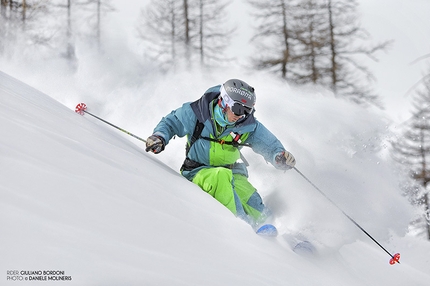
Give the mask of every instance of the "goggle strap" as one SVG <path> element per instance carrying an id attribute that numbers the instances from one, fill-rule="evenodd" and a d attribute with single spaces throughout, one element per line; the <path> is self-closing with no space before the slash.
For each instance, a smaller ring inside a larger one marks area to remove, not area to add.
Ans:
<path id="1" fill-rule="evenodd" d="M 218 103 L 219 107 L 222 109 L 223 113 L 225 113 L 228 107 L 228 105 L 227 103 L 225 107 L 222 106 L 222 98 L 219 98 Z"/>

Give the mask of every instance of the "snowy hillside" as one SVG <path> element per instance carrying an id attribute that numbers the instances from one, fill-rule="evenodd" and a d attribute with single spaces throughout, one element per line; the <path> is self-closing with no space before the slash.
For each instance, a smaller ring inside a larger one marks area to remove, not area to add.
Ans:
<path id="1" fill-rule="evenodd" d="M 89 116 L 80 116 L 73 111 L 74 105 L 66 106 L 47 95 L 5 74 L 0 71 L 0 271 L 0 285 L 275 285 L 430 285 L 430 246 L 428 242 L 406 236 L 407 224 L 411 216 L 411 210 L 397 188 L 396 176 L 383 152 L 386 123 L 377 112 L 366 111 L 333 98 L 303 94 L 299 96 L 274 84 L 260 85 L 261 94 L 268 94 L 259 98 L 257 117 L 278 136 L 297 158 L 297 167 L 390 251 L 402 253 L 401 264 L 390 266 L 388 256 L 293 170 L 285 173 L 274 170 L 261 159 L 249 152 L 245 154 L 251 163 L 251 180 L 258 188 L 277 216 L 276 223 L 282 233 L 303 233 L 317 246 L 318 253 L 311 257 L 299 256 L 290 249 L 282 236 L 270 239 L 257 236 L 248 225 L 236 218 L 224 207 L 197 187 L 180 176 L 177 170 L 183 157 L 183 143 L 169 145 L 159 157 L 145 152 L 143 143 Z M 124 113 L 107 113 L 99 101 L 88 108 L 96 114 L 107 115 L 107 119 L 142 137 L 149 135 L 153 126 L 171 107 L 157 105 L 151 113 L 161 112 L 143 131 L 129 130 Z M 203 82 L 199 88 L 182 86 L 190 99 L 199 97 L 208 82 Z M 176 77 L 162 89 L 153 91 L 162 103 L 167 90 L 179 82 Z M 285 93 L 285 102 L 280 102 L 273 94 Z M 183 98 L 172 102 L 178 105 Z"/>

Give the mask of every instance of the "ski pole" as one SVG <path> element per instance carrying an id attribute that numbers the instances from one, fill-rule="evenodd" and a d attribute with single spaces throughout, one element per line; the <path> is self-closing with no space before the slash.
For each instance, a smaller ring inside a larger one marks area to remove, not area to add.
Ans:
<path id="1" fill-rule="evenodd" d="M 338 209 L 356 226 L 364 233 L 374 242 L 390 256 L 391 258 L 389 262 L 392 265 L 396 263 L 400 263 L 400 253 L 397 253 L 393 255 L 387 250 L 374 238 L 362 227 L 353 219 L 348 215 L 338 206 L 326 195 L 322 192 L 320 188 L 319 188 L 309 179 L 295 167 L 292 168 L 300 175 L 309 183 L 320 193 Z"/>
<path id="2" fill-rule="evenodd" d="M 84 113 L 86 113 L 103 122 L 125 133 L 137 139 L 146 143 L 146 140 L 143 139 L 121 128 L 99 117 L 87 111 L 86 112 L 87 105 L 84 103 L 80 103 L 76 106 L 75 111 L 75 112 L 81 114 L 79 115 L 84 115 Z"/>

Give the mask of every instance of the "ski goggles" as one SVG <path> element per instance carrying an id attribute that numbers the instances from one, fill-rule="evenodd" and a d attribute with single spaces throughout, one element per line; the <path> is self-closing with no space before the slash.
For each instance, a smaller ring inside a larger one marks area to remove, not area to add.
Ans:
<path id="1" fill-rule="evenodd" d="M 233 113 L 237 116 L 241 116 L 250 114 L 252 112 L 253 108 L 248 107 L 238 102 L 234 102 L 234 103 L 230 108 Z"/>

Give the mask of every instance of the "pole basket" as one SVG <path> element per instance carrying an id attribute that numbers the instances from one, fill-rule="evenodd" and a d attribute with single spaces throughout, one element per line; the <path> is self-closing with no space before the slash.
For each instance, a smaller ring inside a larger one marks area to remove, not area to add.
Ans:
<path id="1" fill-rule="evenodd" d="M 84 115 L 84 113 L 87 107 L 85 103 L 81 103 L 77 104 L 77 105 L 75 109 L 75 112 L 81 115 Z"/>
<path id="2" fill-rule="evenodd" d="M 393 254 L 395 255 L 391 258 L 389 263 L 392 265 L 396 264 L 397 263 L 401 263 L 399 262 L 400 258 L 400 253 L 395 253 L 397 254 Z"/>

